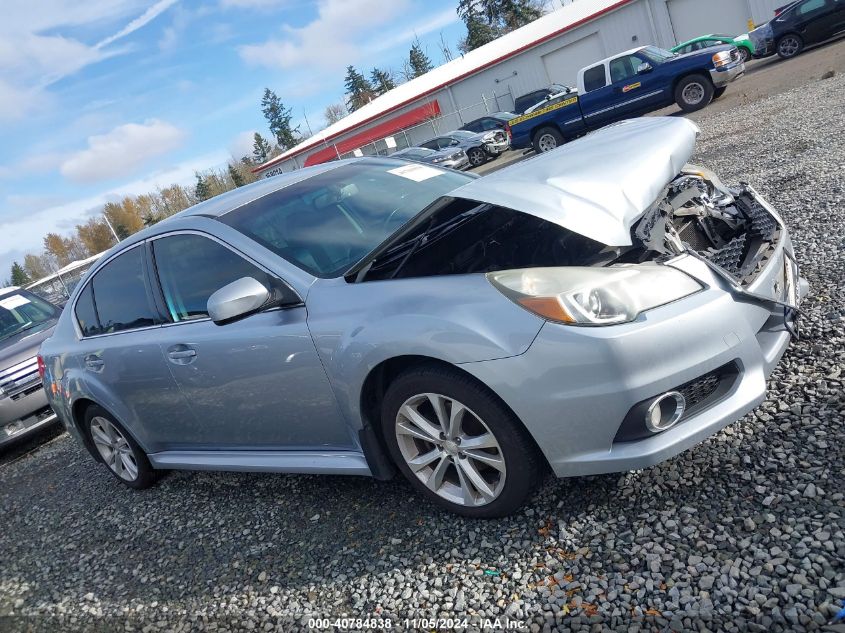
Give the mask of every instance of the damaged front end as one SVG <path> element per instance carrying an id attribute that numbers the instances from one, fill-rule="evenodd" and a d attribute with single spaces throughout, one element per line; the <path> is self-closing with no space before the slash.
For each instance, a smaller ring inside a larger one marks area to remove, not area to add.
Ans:
<path id="1" fill-rule="evenodd" d="M 772 263 L 784 233 L 783 225 L 752 187 L 744 183 L 734 188 L 727 188 L 712 171 L 688 164 L 666 188 L 664 193 L 632 229 L 632 236 L 639 261 L 667 261 L 678 255 L 686 254 L 698 258 L 729 283 L 733 290 L 754 300 L 784 307 L 786 326 L 797 336 L 794 326 L 801 295 L 797 265 L 791 253 L 784 248 L 783 272 L 776 280 L 769 295 L 753 292 L 751 288 L 764 269 Z"/>

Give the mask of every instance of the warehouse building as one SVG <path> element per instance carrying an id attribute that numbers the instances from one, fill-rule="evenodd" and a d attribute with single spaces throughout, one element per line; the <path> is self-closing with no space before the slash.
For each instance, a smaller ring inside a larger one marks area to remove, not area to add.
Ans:
<path id="1" fill-rule="evenodd" d="M 259 167 L 255 171 L 267 177 L 302 167 L 351 156 L 385 154 L 458 128 L 464 123 L 492 112 L 512 110 L 515 97 L 554 83 L 573 85 L 579 69 L 597 60 L 640 45 L 654 44 L 666 48 L 699 35 L 714 33 L 738 34 L 772 18 L 774 10 L 787 0 L 576 0 L 493 42 L 468 53 L 390 91 Z"/>

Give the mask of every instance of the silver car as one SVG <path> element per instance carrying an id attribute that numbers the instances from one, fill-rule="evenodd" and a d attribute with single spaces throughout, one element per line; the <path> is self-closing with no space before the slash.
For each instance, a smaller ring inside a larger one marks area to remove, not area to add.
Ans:
<path id="1" fill-rule="evenodd" d="M 503 152 L 509 148 L 509 139 L 504 130 L 494 130 L 478 133 L 471 132 L 466 130 L 456 130 L 447 134 L 433 138 L 419 144 L 419 147 L 442 151 L 461 150 L 465 152 L 472 167 L 477 167 L 497 157 Z"/>
<path id="2" fill-rule="evenodd" d="M 806 283 L 799 277 L 786 227 L 775 211 L 748 184 L 729 188 L 707 169 L 687 164 L 699 129 L 683 118 L 644 118 L 608 127 L 562 148 L 480 178 L 427 165 L 377 158 L 338 161 L 278 176 L 209 200 L 129 238 L 101 259 L 74 293 L 54 333 L 41 349 L 51 404 L 72 433 L 124 483 L 137 489 L 153 483 L 156 469 L 206 469 L 366 475 L 385 480 L 400 471 L 419 492 L 450 510 L 472 517 L 502 516 L 520 507 L 545 472 L 564 477 L 644 468 L 690 448 L 757 406 L 765 398 L 766 380 L 789 344 Z"/>
<path id="3" fill-rule="evenodd" d="M 443 167 L 460 170 L 466 169 L 471 165 L 465 152 L 461 149 L 449 148 L 442 150 L 436 150 L 420 147 L 408 147 L 389 155 L 390 158 L 427 163 Z"/>

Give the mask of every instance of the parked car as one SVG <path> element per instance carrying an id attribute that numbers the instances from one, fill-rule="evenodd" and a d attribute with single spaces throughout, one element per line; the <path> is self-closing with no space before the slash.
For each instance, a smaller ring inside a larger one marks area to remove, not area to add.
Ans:
<path id="1" fill-rule="evenodd" d="M 470 163 L 466 154 L 462 149 L 458 149 L 451 147 L 436 150 L 423 147 L 409 147 L 395 152 L 389 155 L 390 158 L 395 158 L 405 160 L 410 160 L 434 164 L 444 167 L 461 170 L 469 167 Z"/>
<path id="2" fill-rule="evenodd" d="M 510 112 L 497 112 L 473 120 L 463 125 L 459 129 L 477 133 L 498 130 L 504 130 L 506 125 L 509 120 L 514 118 L 517 114 Z"/>
<path id="3" fill-rule="evenodd" d="M 577 94 L 577 88 L 566 86 L 558 86 L 558 91 L 551 93 L 541 101 L 528 108 L 525 112 L 525 114 L 529 114 L 553 104 L 558 103 L 569 95 Z"/>
<path id="4" fill-rule="evenodd" d="M 679 44 L 670 50 L 675 53 L 684 54 L 696 51 L 726 44 L 735 46 L 740 53 L 743 62 L 746 63 L 750 61 L 754 55 L 754 46 L 747 34 L 735 36 L 713 34 L 698 37 Z"/>
<path id="5" fill-rule="evenodd" d="M 766 57 L 777 53 L 782 59 L 788 59 L 800 53 L 806 46 L 819 43 L 845 32 L 845 0 L 802 0 L 782 6 L 777 10 L 775 18 L 750 32 L 749 36 L 753 42 L 756 56 Z"/>
<path id="6" fill-rule="evenodd" d="M 526 113 L 528 109 L 543 101 L 548 99 L 552 95 L 560 94 L 569 90 L 569 87 L 561 84 L 552 84 L 548 87 L 536 90 L 516 98 L 514 102 L 514 111 L 517 115 Z"/>
<path id="7" fill-rule="evenodd" d="M 41 343 L 51 335 L 60 313 L 59 309 L 29 291 L 18 288 L 0 288 L 0 448 L 28 435 L 56 420 L 56 416 L 49 406 L 39 373 L 37 354 Z"/>
<path id="8" fill-rule="evenodd" d="M 462 149 L 466 154 L 472 167 L 477 167 L 496 157 L 509 148 L 509 142 L 505 130 L 497 130 L 480 133 L 475 133 L 463 130 L 457 130 L 447 134 L 433 138 L 419 144 L 418 146 L 437 150 Z"/>
<path id="9" fill-rule="evenodd" d="M 564 94 L 550 101 L 538 110 L 517 117 L 508 123 L 512 148 L 532 148 L 539 153 L 549 151 L 590 131 L 611 123 L 647 113 L 675 103 L 685 111 L 698 111 L 723 93 L 729 83 L 743 74 L 745 68 L 737 49 L 732 46 L 721 46 L 679 55 L 651 46 L 629 50 L 591 65 L 578 72 L 578 94 Z"/>
<path id="10" fill-rule="evenodd" d="M 419 492 L 450 510 L 472 517 L 502 516 L 520 507 L 545 470 L 562 477 L 644 468 L 691 448 L 763 401 L 767 378 L 790 343 L 798 304 L 808 285 L 799 277 L 786 225 L 750 185 L 726 186 L 708 169 L 687 165 L 699 128 L 686 118 L 628 120 L 576 141 L 567 152 L 543 155 L 482 177 L 420 164 L 373 157 L 332 162 L 258 182 L 211 199 L 131 236 L 105 256 L 80 284 L 41 353 L 49 401 L 72 433 L 124 484 L 140 489 L 153 483 L 156 469 L 210 469 L 370 475 L 389 479 L 397 468 Z"/>

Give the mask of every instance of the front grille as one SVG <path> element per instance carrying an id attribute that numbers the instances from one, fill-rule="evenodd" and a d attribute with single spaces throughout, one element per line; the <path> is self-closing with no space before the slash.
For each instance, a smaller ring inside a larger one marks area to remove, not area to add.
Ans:
<path id="1" fill-rule="evenodd" d="M 500 131 L 496 132 L 494 137 L 497 142 L 501 142 L 505 140 L 505 136 L 504 132 Z"/>
<path id="2" fill-rule="evenodd" d="M 37 358 L 33 358 L 17 364 L 4 370 L 0 371 L 0 397 L 9 397 L 13 400 L 19 399 L 37 391 L 41 386 L 41 381 L 38 373 Z"/>
<path id="3" fill-rule="evenodd" d="M 684 396 L 686 405 L 682 416 L 677 424 L 681 423 L 715 404 L 728 394 L 736 382 L 739 375 L 739 368 L 735 362 L 731 362 L 667 391 L 678 391 Z M 634 441 L 655 436 L 645 425 L 645 415 L 650 405 L 660 394 L 656 394 L 632 406 L 619 428 L 613 442 L 625 442 Z"/>

